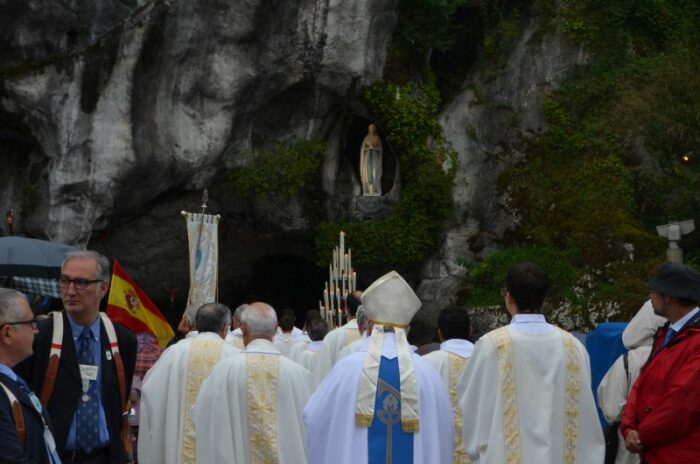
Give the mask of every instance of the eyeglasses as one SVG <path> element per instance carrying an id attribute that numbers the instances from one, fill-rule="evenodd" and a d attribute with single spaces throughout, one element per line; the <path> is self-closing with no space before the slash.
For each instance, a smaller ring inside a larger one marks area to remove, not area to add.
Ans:
<path id="1" fill-rule="evenodd" d="M 0 328 L 5 326 L 6 325 L 15 325 L 30 324 L 33 331 L 34 330 L 38 330 L 38 326 L 39 320 L 35 318 L 30 320 L 22 321 L 11 322 L 5 323 L 0 325 Z"/>
<path id="2" fill-rule="evenodd" d="M 75 279 L 71 279 L 66 276 L 61 275 L 58 280 L 59 286 L 65 289 L 69 288 L 71 283 L 75 284 L 74 285 L 75 289 L 80 290 L 86 290 L 87 286 L 93 283 L 102 282 L 102 280 L 100 279 L 91 280 L 79 278 Z"/>
<path id="3" fill-rule="evenodd" d="M 505 296 L 508 291 L 506 287 L 504 287 L 500 289 L 500 293 L 502 297 L 506 297 Z"/>

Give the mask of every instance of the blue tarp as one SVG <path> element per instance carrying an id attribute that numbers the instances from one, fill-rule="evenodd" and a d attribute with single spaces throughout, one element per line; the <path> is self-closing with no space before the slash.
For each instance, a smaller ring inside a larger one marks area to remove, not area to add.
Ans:
<path id="1" fill-rule="evenodd" d="M 587 335 L 585 345 L 590 357 L 592 386 L 597 407 L 598 404 L 597 395 L 597 389 L 601 381 L 609 369 L 618 357 L 622 355 L 626 350 L 622 342 L 622 333 L 627 325 L 627 322 L 611 322 L 599 324 L 596 329 Z M 599 416 L 603 425 L 607 424 L 603 418 L 599 408 L 598 410 Z"/>

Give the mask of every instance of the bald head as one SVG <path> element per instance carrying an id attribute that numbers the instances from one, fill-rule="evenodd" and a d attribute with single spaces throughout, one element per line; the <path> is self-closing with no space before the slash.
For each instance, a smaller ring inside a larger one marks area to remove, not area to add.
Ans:
<path id="1" fill-rule="evenodd" d="M 277 317 L 274 308 L 268 304 L 261 302 L 253 302 L 243 311 L 242 318 L 242 324 L 241 329 L 243 333 L 244 341 L 246 345 L 251 341 L 258 338 L 266 339 L 271 341 L 277 329 Z"/>

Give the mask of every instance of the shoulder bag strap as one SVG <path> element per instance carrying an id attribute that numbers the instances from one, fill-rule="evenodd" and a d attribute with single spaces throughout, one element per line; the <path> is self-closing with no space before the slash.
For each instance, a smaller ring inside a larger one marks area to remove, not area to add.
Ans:
<path id="1" fill-rule="evenodd" d="M 47 370 L 43 384 L 40 399 L 43 406 L 47 408 L 55 383 L 62 349 L 63 331 L 64 328 L 62 312 L 55 311 L 51 313 L 53 320 L 53 330 Z"/>
<path id="2" fill-rule="evenodd" d="M 4 383 L 0 381 L 0 386 L 5 392 L 11 405 L 15 428 L 21 445 L 23 448 L 26 440 L 26 430 L 22 408 L 20 403 L 14 394 Z"/>
<path id="3" fill-rule="evenodd" d="M 122 443 L 127 454 L 130 455 L 132 451 L 131 442 L 129 438 L 129 430 L 128 419 L 129 409 L 127 399 L 125 371 L 122 359 L 119 351 L 119 347 L 115 329 L 112 322 L 105 313 L 101 312 L 100 315 L 108 337 L 110 349 L 113 357 L 117 373 L 118 384 L 120 397 L 122 416 Z"/>

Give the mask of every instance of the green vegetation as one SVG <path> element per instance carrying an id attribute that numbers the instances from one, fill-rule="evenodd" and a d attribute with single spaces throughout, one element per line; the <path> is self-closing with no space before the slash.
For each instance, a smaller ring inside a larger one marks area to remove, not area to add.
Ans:
<path id="1" fill-rule="evenodd" d="M 569 301 L 575 314 L 614 301 L 622 310 L 621 318 L 638 308 L 645 295 L 644 283 L 653 266 L 664 260 L 665 242 L 657 236 L 653 226 L 675 220 L 693 218 L 700 209 L 700 170 L 700 70 L 700 13 L 696 3 L 680 0 L 658 0 L 650 3 L 631 0 L 563 0 L 556 9 L 550 1 L 538 1 L 540 9 L 554 13 L 568 36 L 586 48 L 592 57 L 590 64 L 577 70 L 541 104 L 548 126 L 547 132 L 523 142 L 526 160 L 504 172 L 500 184 L 511 196 L 511 205 L 521 214 L 522 222 L 509 243 L 526 245 L 534 260 L 550 270 L 553 264 L 564 262 L 575 271 L 562 276 L 561 269 L 552 269 L 553 277 L 571 285 L 571 277 L 590 279 L 586 299 L 555 290 L 550 302 Z M 525 252 L 508 247 L 474 268 L 469 275 L 475 287 L 469 303 L 482 304 L 494 301 L 493 291 L 479 290 L 480 285 L 501 286 L 503 270 L 499 265 Z M 700 262 L 698 244 L 688 240 L 683 245 L 689 262 Z"/>
<path id="2" fill-rule="evenodd" d="M 519 262 L 527 261 L 539 263 L 549 276 L 552 286 L 549 297 L 551 301 L 572 300 L 576 298 L 572 289 L 580 277 L 580 271 L 570 263 L 569 258 L 566 254 L 556 249 L 547 247 L 533 247 L 531 248 L 506 248 L 487 258 L 470 273 L 471 281 L 473 288 L 470 294 L 470 304 L 477 306 L 489 306 L 502 304 L 503 300 L 499 290 L 504 284 L 507 273 L 510 267 Z"/>
<path id="3" fill-rule="evenodd" d="M 451 189 L 457 155 L 449 149 L 437 119 L 440 100 L 433 76 L 429 75 L 425 83 L 411 83 L 400 87 L 400 98 L 396 99 L 397 85 L 380 81 L 368 89 L 365 94 L 366 103 L 374 119 L 382 128 L 401 165 L 402 188 L 400 201 L 387 219 L 353 223 L 335 224 L 325 223 L 320 225 L 316 242 L 320 265 L 326 264 L 330 251 L 337 243 L 339 230 L 348 232 L 348 241 L 353 250 L 354 263 L 358 265 L 380 265 L 389 263 L 400 266 L 416 262 L 423 258 L 428 251 L 437 247 L 444 224 L 452 209 Z M 443 164 L 450 159 L 452 168 L 447 173 L 443 168 Z"/>
<path id="4" fill-rule="evenodd" d="M 306 140 L 290 143 L 277 143 L 272 149 L 258 152 L 251 164 L 233 170 L 229 175 L 230 183 L 235 192 L 244 197 L 250 198 L 254 196 L 271 195 L 293 196 L 301 192 L 307 187 L 319 185 L 320 177 L 320 171 L 325 153 L 325 144 L 314 140 Z"/>

